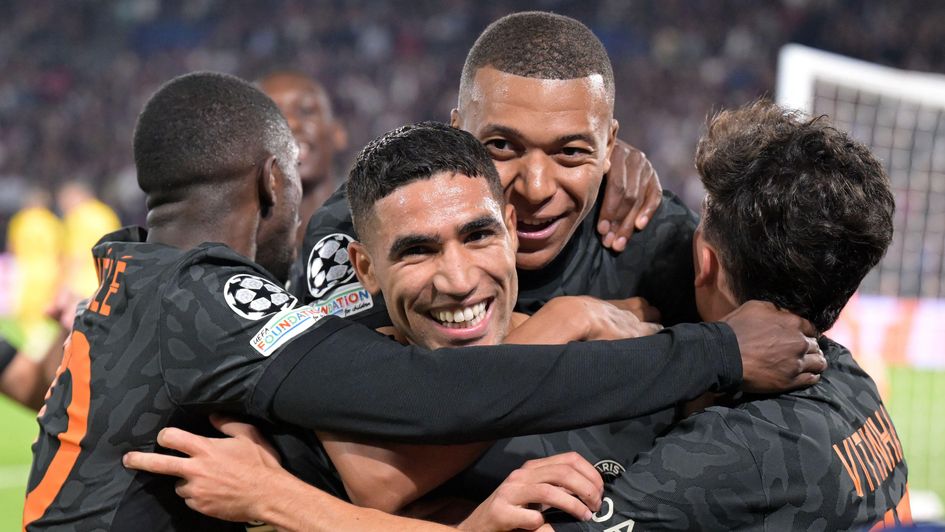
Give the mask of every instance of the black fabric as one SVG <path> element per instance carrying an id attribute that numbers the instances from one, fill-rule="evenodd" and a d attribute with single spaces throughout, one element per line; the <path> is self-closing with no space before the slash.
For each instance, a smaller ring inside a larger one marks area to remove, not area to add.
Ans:
<path id="1" fill-rule="evenodd" d="M 848 350 L 827 338 L 820 341 L 829 365 L 818 384 L 802 390 L 771 396 L 745 396 L 691 415 L 658 439 L 654 447 L 626 466 L 626 472 L 606 486 L 602 511 L 594 521 L 555 524 L 555 530 L 613 531 L 678 530 L 865 530 L 889 517 L 898 521 L 898 508 L 907 491 L 907 469 L 899 439 L 872 380 L 855 362 Z M 555 521 L 573 521 L 559 513 Z"/>
<path id="2" fill-rule="evenodd" d="M 413 346 L 401 346 L 357 323 L 331 333 L 290 369 L 275 365 L 267 369 L 282 378 L 272 401 L 271 414 L 276 420 L 329 432 L 348 433 L 415 443 L 457 443 L 497 439 L 509 436 L 547 432 L 599 424 L 649 414 L 710 390 L 731 389 L 741 382 L 741 365 L 735 336 L 725 324 L 682 324 L 650 337 L 606 342 L 578 342 L 556 346 L 487 346 L 431 351 Z M 318 332 L 329 330 L 330 325 L 323 325 Z"/>

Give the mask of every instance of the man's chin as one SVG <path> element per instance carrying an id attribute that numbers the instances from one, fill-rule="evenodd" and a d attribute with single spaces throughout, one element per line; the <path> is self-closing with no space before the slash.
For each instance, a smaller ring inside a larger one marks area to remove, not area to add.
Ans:
<path id="1" fill-rule="evenodd" d="M 534 250 L 524 249 L 520 248 L 516 253 L 516 268 L 520 270 L 539 270 L 545 267 L 553 261 L 560 253 L 564 246 L 560 244 L 555 245 Z"/>
<path id="2" fill-rule="evenodd" d="M 461 338 L 447 337 L 440 334 L 431 332 L 431 334 L 425 336 L 422 342 L 416 342 L 420 345 L 422 345 L 428 349 L 467 347 L 485 345 L 495 345 L 500 342 L 494 341 L 494 335 L 490 334 L 475 338 Z"/>

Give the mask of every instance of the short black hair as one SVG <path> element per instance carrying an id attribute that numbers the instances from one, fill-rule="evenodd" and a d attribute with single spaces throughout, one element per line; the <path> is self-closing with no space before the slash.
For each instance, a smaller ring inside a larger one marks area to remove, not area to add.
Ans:
<path id="1" fill-rule="evenodd" d="M 371 212 L 376 202 L 392 193 L 399 188 L 418 180 L 428 179 L 441 172 L 459 173 L 471 178 L 485 178 L 495 198 L 502 201 L 504 196 L 500 179 L 493 162 L 485 147 L 470 133 L 439 122 L 428 121 L 397 128 L 371 141 L 359 154 L 349 174 L 346 190 L 355 230 L 360 235 L 367 217 Z"/>
<path id="2" fill-rule="evenodd" d="M 464 94 L 473 81 L 478 70 L 488 66 L 505 73 L 531 78 L 564 80 L 577 79 L 597 74 L 602 76 L 609 102 L 614 100 L 614 75 L 609 57 L 602 43 L 587 26 L 572 18 L 548 12 L 528 11 L 508 15 L 497 20 L 488 26 L 477 39 L 468 53 L 461 76 L 460 95 Z"/>
<path id="3" fill-rule="evenodd" d="M 741 302 L 751 299 L 766 300 L 806 318 L 821 332 L 831 327 L 865 275 L 880 261 L 892 239 L 894 202 L 885 170 L 868 148 L 832 126 L 826 117 L 809 118 L 762 100 L 732 111 L 723 111 L 710 120 L 697 148 L 696 165 L 707 193 L 702 224 L 705 238 L 718 249 L 735 297 Z"/>
<path id="4" fill-rule="evenodd" d="M 196 72 L 177 77 L 160 87 L 150 98 L 138 118 L 134 134 L 134 155 L 139 186 L 149 197 L 149 206 L 180 199 L 184 193 L 195 186 L 223 183 L 245 172 L 271 154 L 285 172 L 293 162 L 292 151 L 297 149 L 288 125 L 274 102 L 250 83 L 231 75 L 212 72 Z"/>

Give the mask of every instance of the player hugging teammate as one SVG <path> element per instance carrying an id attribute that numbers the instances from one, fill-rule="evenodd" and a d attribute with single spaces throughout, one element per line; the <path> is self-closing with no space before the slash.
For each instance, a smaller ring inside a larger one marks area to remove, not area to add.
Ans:
<path id="1" fill-rule="evenodd" d="M 839 529 L 909 522 L 906 470 L 895 430 L 871 382 L 845 349 L 821 335 L 890 242 L 893 204 L 886 176 L 872 154 L 821 119 L 801 118 L 764 102 L 718 115 L 700 144 L 696 162 L 708 194 L 701 220 L 667 192 L 644 228 L 625 241 L 595 231 L 619 172 L 641 170 L 617 139 L 613 75 L 604 47 L 585 26 L 567 17 L 535 12 L 508 16 L 487 27 L 468 55 L 451 124 L 421 123 L 384 134 L 363 149 L 345 187 L 311 218 L 291 294 L 280 285 L 290 274 L 302 188 L 291 129 L 272 101 L 252 86 L 231 76 L 203 72 L 174 79 L 156 92 L 139 117 L 134 140 L 139 182 L 149 197 L 149 229 L 129 228 L 105 238 L 95 249 L 107 281 L 77 321 L 63 365 L 41 418 L 24 518 L 24 529 L 238 530 L 251 520 L 290 530 L 466 530 Z M 229 413 L 245 423 L 207 415 Z"/>

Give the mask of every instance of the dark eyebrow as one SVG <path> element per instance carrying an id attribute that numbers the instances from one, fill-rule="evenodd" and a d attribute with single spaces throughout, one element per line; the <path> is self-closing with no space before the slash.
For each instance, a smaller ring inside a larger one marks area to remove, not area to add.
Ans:
<path id="1" fill-rule="evenodd" d="M 521 139 L 524 135 L 518 130 L 508 126 L 489 123 L 482 131 L 481 136 L 496 134 L 510 138 Z M 558 137 L 555 141 L 556 144 L 566 144 L 575 141 L 582 141 L 593 146 L 596 145 L 596 140 L 590 133 L 577 133 Z"/>
<path id="2" fill-rule="evenodd" d="M 466 223 L 461 226 L 459 230 L 460 235 L 464 235 L 486 229 L 494 229 L 501 225 L 501 222 L 492 216 L 483 216 L 481 217 Z"/>
<path id="3" fill-rule="evenodd" d="M 482 135 L 499 134 L 506 137 L 519 138 L 523 136 L 521 132 L 514 128 L 506 126 L 489 123 L 482 131 Z"/>
<path id="4" fill-rule="evenodd" d="M 586 144 L 595 145 L 595 140 L 590 134 L 584 133 L 566 135 L 558 138 L 557 141 L 560 144 L 566 144 L 575 141 L 582 141 L 588 143 Z"/>
<path id="5" fill-rule="evenodd" d="M 413 234 L 415 235 L 407 235 L 397 238 L 391 246 L 389 250 L 389 259 L 393 261 L 397 259 L 403 251 L 411 247 L 421 245 L 437 245 L 441 243 L 441 239 L 436 236 Z"/>

